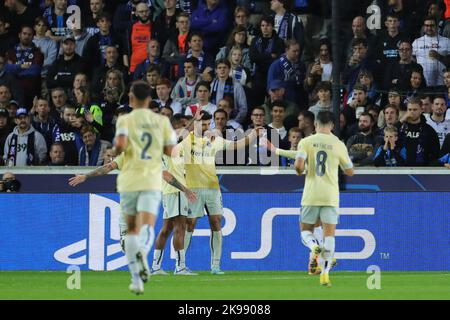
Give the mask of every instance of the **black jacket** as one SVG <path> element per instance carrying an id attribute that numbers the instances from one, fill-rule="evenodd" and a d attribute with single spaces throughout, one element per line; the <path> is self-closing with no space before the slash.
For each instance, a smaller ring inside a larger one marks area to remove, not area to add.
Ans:
<path id="1" fill-rule="evenodd" d="M 82 72 L 90 74 L 87 69 L 85 61 L 76 53 L 73 58 L 66 61 L 63 56 L 60 56 L 53 64 L 49 69 L 47 77 L 47 85 L 49 89 L 57 87 L 62 87 L 66 89 L 69 89 L 73 87 L 73 81 L 77 73 Z"/>

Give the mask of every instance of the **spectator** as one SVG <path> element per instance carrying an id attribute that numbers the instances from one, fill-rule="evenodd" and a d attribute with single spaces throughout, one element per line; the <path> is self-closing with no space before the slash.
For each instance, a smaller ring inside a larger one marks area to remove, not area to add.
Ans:
<path id="1" fill-rule="evenodd" d="M 450 169 L 450 134 L 447 134 L 447 136 L 445 138 L 443 145 L 441 149 L 441 158 L 439 159 L 440 163 L 446 164 L 445 165 L 446 167 Z"/>
<path id="2" fill-rule="evenodd" d="M 285 113 L 286 105 L 283 101 L 274 101 L 272 104 L 271 114 L 272 118 L 272 122 L 267 127 L 275 129 L 282 140 L 286 138 L 287 134 L 287 130 L 284 126 Z"/>
<path id="3" fill-rule="evenodd" d="M 198 70 L 202 75 L 202 79 L 206 81 L 211 81 L 212 79 L 211 74 L 213 70 L 214 65 L 213 56 L 203 51 L 203 39 L 201 35 L 197 33 L 191 33 L 188 38 L 188 43 L 189 49 L 185 57 L 186 59 L 193 57 L 197 58 L 199 62 L 198 66 Z M 182 68 L 183 64 L 180 64 L 179 69 L 179 76 L 184 75 L 184 71 Z"/>
<path id="4" fill-rule="evenodd" d="M 52 142 L 52 135 L 57 124 L 57 119 L 53 118 L 49 105 L 48 101 L 43 98 L 36 98 L 33 104 L 32 119 L 31 123 L 33 127 L 37 132 L 41 133 L 45 140 L 47 147 L 48 151 Z"/>
<path id="5" fill-rule="evenodd" d="M 80 72 L 86 72 L 87 69 L 84 61 L 79 55 L 75 53 L 75 38 L 71 35 L 69 35 L 64 38 L 62 46 L 63 48 L 63 55 L 58 58 L 49 69 L 47 79 L 47 85 L 50 90 L 57 87 L 61 87 L 66 90 L 69 90 L 72 86 L 75 75 Z"/>
<path id="6" fill-rule="evenodd" d="M 50 160 L 48 164 L 48 166 L 64 166 L 66 165 L 65 160 L 65 155 L 64 148 L 62 144 L 58 142 L 51 144 L 49 151 L 49 156 Z"/>
<path id="7" fill-rule="evenodd" d="M 44 57 L 41 73 L 41 79 L 44 83 L 49 69 L 56 59 L 58 54 L 58 46 L 56 42 L 45 34 L 48 31 L 49 27 L 47 20 L 42 17 L 39 17 L 35 19 L 34 28 L 35 34 L 33 38 L 33 43 L 39 48 L 42 53 Z"/>
<path id="8" fill-rule="evenodd" d="M 373 75 L 376 83 L 378 79 L 377 71 L 379 68 L 378 63 L 374 60 L 369 57 L 368 52 L 368 44 L 366 39 L 355 38 L 352 42 L 353 53 L 349 59 L 346 65 L 345 69 L 343 73 L 343 79 L 344 84 L 347 84 L 348 88 L 347 87 L 348 92 L 351 92 L 358 79 L 361 70 L 366 70 L 371 71 Z"/>
<path id="9" fill-rule="evenodd" d="M 309 110 L 313 113 L 316 118 L 318 114 L 318 113 L 324 111 L 332 111 L 332 107 L 331 98 L 332 94 L 331 87 L 331 82 L 327 82 L 323 81 L 325 82 L 319 82 L 316 89 L 317 89 L 318 94 L 317 94 L 319 99 L 317 103 L 309 108 Z"/>
<path id="10" fill-rule="evenodd" d="M 145 78 L 145 74 L 147 69 L 150 64 L 154 64 L 159 66 L 161 71 L 161 76 L 167 78 L 170 76 L 170 66 L 165 60 L 165 59 L 160 57 L 160 45 L 157 39 L 151 39 L 147 46 L 147 58 L 137 66 L 133 76 L 135 80 L 142 80 Z"/>
<path id="11" fill-rule="evenodd" d="M 66 91 L 62 88 L 61 87 L 57 87 L 53 89 L 52 88 L 50 95 L 51 99 L 52 107 L 51 109 L 54 116 L 54 117 L 59 118 L 62 114 L 62 108 L 67 104 L 68 98 Z"/>
<path id="12" fill-rule="evenodd" d="M 260 34 L 257 34 L 253 40 L 250 47 L 250 58 L 253 63 L 253 77 L 252 88 L 253 94 L 251 98 L 252 102 L 252 105 L 261 105 L 264 101 L 264 97 L 260 92 L 266 92 L 267 84 L 267 77 L 270 66 L 284 52 L 285 46 L 283 40 L 279 38 L 274 29 L 274 24 L 273 17 L 265 16 L 260 20 Z"/>
<path id="13" fill-rule="evenodd" d="M 406 158 L 406 148 L 398 144 L 398 131 L 396 127 L 390 125 L 383 129 L 384 135 L 384 145 L 379 146 L 375 154 L 374 161 L 374 165 L 377 167 L 392 167 L 403 166 L 405 162 Z"/>
<path id="14" fill-rule="evenodd" d="M 113 22 L 114 31 L 118 34 L 123 34 L 127 32 L 136 21 L 138 21 L 137 5 L 143 2 L 147 4 L 147 8 L 149 8 L 153 5 L 151 0 L 141 1 L 143 0 L 130 0 L 118 6 L 116 10 L 114 15 Z"/>
<path id="15" fill-rule="evenodd" d="M 412 45 L 413 51 L 413 55 L 417 58 L 417 62 L 423 67 L 425 79 L 427 84 L 432 87 L 437 86 L 441 86 L 444 84 L 443 79 L 444 71 L 449 64 L 450 52 L 450 39 L 440 36 L 437 31 L 437 24 L 434 17 L 426 17 L 424 20 L 425 35 L 415 40 Z"/>
<path id="16" fill-rule="evenodd" d="M 178 65 L 182 63 L 183 58 L 187 55 L 190 48 L 189 41 L 191 36 L 190 27 L 190 15 L 184 12 L 182 12 L 177 15 L 177 20 L 176 24 L 177 30 L 169 34 L 169 36 L 163 49 L 163 53 L 162 57 L 174 67 L 173 73 L 176 75 L 179 74 Z"/>
<path id="17" fill-rule="evenodd" d="M 128 44 L 126 54 L 126 59 L 129 63 L 130 73 L 134 73 L 137 66 L 146 59 L 147 55 L 147 46 L 149 42 L 152 38 L 154 32 L 152 23 L 150 19 L 150 10 L 146 3 L 140 1 L 136 6 L 136 15 L 138 19 L 129 29 L 127 33 L 127 42 Z"/>
<path id="18" fill-rule="evenodd" d="M 246 31 L 247 36 L 246 37 L 247 41 L 247 45 L 250 46 L 253 39 L 256 35 L 257 31 L 251 23 L 249 23 L 249 11 L 243 6 L 237 6 L 234 11 L 234 26 L 237 27 L 243 27 Z"/>
<path id="19" fill-rule="evenodd" d="M 227 114 L 227 119 L 226 126 L 231 128 L 235 130 L 238 129 L 242 129 L 242 125 L 235 120 L 234 119 L 230 119 L 230 115 L 232 114 L 234 107 L 234 103 L 231 98 L 227 97 L 223 98 L 225 99 L 220 100 L 217 106 L 218 109 L 223 109 Z"/>
<path id="20" fill-rule="evenodd" d="M 423 68 L 413 60 L 411 43 L 406 41 L 400 42 L 398 50 L 400 59 L 396 62 L 393 62 L 388 69 L 390 71 L 385 73 L 386 77 L 383 82 L 383 87 L 386 89 L 391 87 L 392 85 L 403 86 L 409 82 L 409 78 L 406 77 L 413 70 L 420 70 L 421 73 L 423 73 Z"/>
<path id="21" fill-rule="evenodd" d="M 446 4 L 441 0 L 429 0 L 427 4 L 427 12 L 428 16 L 433 17 L 437 22 L 438 30 L 438 34 L 449 39 L 450 35 L 450 25 L 449 20 L 446 20 L 445 15 L 446 8 Z M 421 35 L 423 35 L 425 30 L 422 29 Z"/>
<path id="22" fill-rule="evenodd" d="M 270 66 L 268 74 L 268 80 L 267 89 L 269 88 L 270 84 L 273 80 L 279 80 L 284 81 L 285 87 L 285 95 L 286 99 L 295 103 L 298 103 L 300 109 L 305 109 L 309 105 L 303 88 L 306 70 L 304 63 L 300 61 L 300 44 L 293 40 L 288 40 L 286 46 L 286 53 L 283 55 Z"/>
<path id="23" fill-rule="evenodd" d="M 382 114 L 383 116 L 383 120 L 382 122 L 378 121 L 379 130 L 378 128 L 377 136 L 383 137 L 384 135 L 384 129 L 389 126 L 395 126 L 397 127 L 399 119 L 399 109 L 394 105 L 389 104 L 384 107 L 384 109 L 382 113 L 380 113 L 380 118 Z"/>
<path id="24" fill-rule="evenodd" d="M 173 117 L 174 113 L 174 112 L 170 106 L 165 106 L 160 108 L 160 112 L 159 113 L 164 116 L 168 117 L 170 119 Z"/>
<path id="25" fill-rule="evenodd" d="M 82 53 L 83 58 L 90 62 L 91 69 L 101 66 L 105 65 L 106 61 L 106 49 L 111 46 L 116 47 L 119 55 L 119 60 L 123 61 L 122 45 L 119 38 L 112 33 L 111 26 L 112 26 L 111 17 L 108 13 L 101 13 L 97 15 L 96 21 L 99 31 L 93 35 L 89 38 L 84 49 Z"/>
<path id="26" fill-rule="evenodd" d="M 204 42 L 205 52 L 211 55 L 215 54 L 222 45 L 224 45 L 226 33 L 230 24 L 229 21 L 229 14 L 227 2 L 222 0 L 205 0 L 199 2 L 198 8 L 192 13 L 191 20 L 191 27 L 193 31 L 202 33 Z"/>
<path id="27" fill-rule="evenodd" d="M 184 65 L 184 70 L 185 76 L 180 78 L 179 79 L 173 89 L 171 94 L 171 98 L 181 104 L 184 110 L 187 106 L 195 103 L 195 88 L 197 84 L 201 81 L 201 77 L 197 74 L 198 66 L 198 58 L 192 57 L 185 60 Z"/>
<path id="28" fill-rule="evenodd" d="M 245 93 L 242 85 L 235 80 L 230 76 L 231 65 L 229 61 L 225 59 L 221 59 L 216 62 L 216 78 L 212 81 L 211 86 L 211 102 L 215 104 L 222 99 L 227 96 L 231 98 L 234 102 L 234 109 L 231 118 L 240 123 L 243 124 L 246 119 L 247 113 L 247 102 Z"/>
<path id="29" fill-rule="evenodd" d="M 123 79 L 124 83 L 128 83 L 128 69 L 124 66 L 122 62 L 118 60 L 119 56 L 119 52 L 117 48 L 113 46 L 107 46 L 105 49 L 105 63 L 94 70 L 92 84 L 92 89 L 95 97 L 100 96 L 105 84 L 107 74 L 110 70 L 114 69 L 120 72 Z"/>
<path id="30" fill-rule="evenodd" d="M 75 118 L 76 111 L 75 107 L 69 105 L 65 105 L 62 109 L 61 120 L 58 126 L 54 128 L 53 137 L 53 143 L 59 142 L 63 145 L 64 149 L 65 158 L 64 162 L 70 166 L 74 166 L 78 165 L 78 151 L 81 146 L 82 142 L 78 130 L 71 125 L 71 120 Z M 81 117 L 83 120 L 84 118 L 82 115 Z"/>
<path id="31" fill-rule="evenodd" d="M 296 41 L 300 46 L 301 50 L 303 50 L 305 45 L 305 36 L 303 24 L 293 13 L 288 12 L 287 7 L 289 2 L 286 0 L 271 0 L 271 10 L 275 13 L 274 18 L 274 28 L 280 38 L 285 41 L 292 40 Z"/>
<path id="32" fill-rule="evenodd" d="M 146 80 L 150 86 L 151 90 L 151 98 L 154 100 L 158 99 L 157 94 L 156 87 L 158 82 L 161 78 L 161 70 L 159 66 L 155 64 L 150 64 L 146 72 Z"/>
<path id="33" fill-rule="evenodd" d="M 374 84 L 374 79 L 372 74 L 370 71 L 362 69 L 359 74 L 358 77 L 356 84 L 363 85 L 367 90 L 367 98 L 369 103 L 374 104 L 379 104 L 379 92 L 375 83 Z M 349 96 L 349 101 L 348 99 L 347 103 L 350 103 L 353 97 L 353 92 L 350 92 L 348 96 Z"/>
<path id="34" fill-rule="evenodd" d="M 367 27 L 367 22 L 365 18 L 361 16 L 356 16 L 352 21 L 351 29 L 352 33 L 352 39 L 348 42 L 345 53 L 343 57 L 344 59 L 349 60 L 355 53 L 355 42 L 361 43 L 364 42 L 367 49 L 366 56 L 373 60 L 373 53 L 376 41 L 376 38 L 372 34 L 368 32 Z"/>
<path id="35" fill-rule="evenodd" d="M 298 128 L 300 129 L 301 133 L 301 137 L 304 138 L 308 137 L 314 134 L 315 132 L 315 123 L 314 125 L 315 119 L 315 114 L 310 111 L 303 110 L 305 111 L 301 111 L 298 117 Z"/>
<path id="36" fill-rule="evenodd" d="M 424 92 L 427 87 L 426 81 L 422 72 L 418 69 L 412 69 L 410 73 L 411 74 L 408 74 L 409 81 L 406 85 L 402 90 L 402 91 L 406 93 L 405 102 L 405 103 L 411 98 L 420 96 L 422 92 Z"/>
<path id="37" fill-rule="evenodd" d="M 67 24 L 70 14 L 67 12 L 68 2 L 67 0 L 53 0 L 53 4 L 52 8 L 44 13 L 44 18 L 46 18 L 50 27 L 50 28 L 47 32 L 47 36 L 51 37 L 55 41 L 59 43 L 61 41 L 68 35 L 72 32 Z"/>
<path id="38" fill-rule="evenodd" d="M 0 108 L 5 108 L 5 109 L 9 106 L 11 99 L 11 92 L 8 86 L 4 85 L 0 85 Z"/>
<path id="39" fill-rule="evenodd" d="M 0 108 L 0 165 L 4 165 L 4 148 L 6 140 L 8 136 L 12 131 L 13 130 L 13 126 L 9 119 L 9 114 L 7 110 L 3 108 Z"/>
<path id="40" fill-rule="evenodd" d="M 176 7 L 177 1 L 175 0 L 164 0 L 164 9 L 156 18 L 154 22 L 155 36 L 159 41 L 163 49 L 168 39 L 172 33 L 176 33 L 176 27 L 177 17 L 182 11 Z"/>
<path id="41" fill-rule="evenodd" d="M 434 96 L 433 103 L 431 108 L 432 114 L 424 114 L 427 124 L 431 126 L 436 132 L 438 136 L 440 144 L 442 148 L 446 135 L 450 133 L 450 119 L 445 118 L 447 107 L 445 99 L 443 96 Z"/>
<path id="42" fill-rule="evenodd" d="M 156 101 L 158 104 L 160 108 L 166 107 L 170 107 L 172 110 L 172 114 L 182 113 L 183 111 L 182 105 L 178 102 L 177 101 L 173 101 L 171 97 L 170 98 L 171 88 L 171 84 L 169 80 L 164 78 L 159 80 L 156 87 L 158 99 Z"/>
<path id="43" fill-rule="evenodd" d="M 317 89 L 316 87 L 317 83 L 324 81 L 330 81 L 332 77 L 332 72 L 333 66 L 331 52 L 331 42 L 327 39 L 321 39 L 319 45 L 319 55 L 314 62 L 310 63 L 307 69 L 307 75 L 305 83 L 305 88 L 309 94 Z"/>
<path id="44" fill-rule="evenodd" d="M 422 102 L 422 112 L 424 116 L 428 114 L 429 116 L 431 113 L 432 101 L 430 95 L 425 94 L 421 94 L 419 97 Z"/>
<path id="45" fill-rule="evenodd" d="M 269 123 L 272 121 L 270 112 L 272 103 L 275 101 L 283 100 L 286 106 L 285 113 L 285 118 L 288 122 L 292 118 L 296 119 L 300 110 L 298 106 L 294 103 L 285 99 L 285 83 L 280 80 L 274 80 L 269 87 L 269 96 L 262 108 L 266 109 L 265 110 L 265 123 Z"/>
<path id="46" fill-rule="evenodd" d="M 84 115 L 87 124 L 92 125 L 97 133 L 101 133 L 103 130 L 103 112 L 100 107 L 96 104 L 92 104 L 91 101 L 89 88 L 86 86 L 82 86 L 79 88 L 74 90 L 74 94 L 76 99 L 76 103 L 78 107 L 77 112 L 79 114 Z"/>
<path id="47" fill-rule="evenodd" d="M 185 111 L 185 115 L 192 116 L 196 113 L 199 107 L 201 111 L 205 111 L 212 115 L 217 110 L 217 106 L 210 102 L 211 93 L 211 89 L 209 83 L 204 81 L 200 81 L 197 85 L 195 89 L 195 93 L 198 103 L 188 106 Z M 213 119 L 212 121 L 211 128 L 214 129 Z"/>
<path id="48" fill-rule="evenodd" d="M 400 118 L 399 132 L 400 142 L 406 147 L 407 155 L 405 163 L 406 166 L 429 166 L 436 165 L 440 148 L 439 139 L 433 128 L 427 124 L 425 118 L 421 115 L 421 102 L 419 98 L 413 98 L 409 100 L 407 107 L 407 112 L 401 120 Z"/>
<path id="49" fill-rule="evenodd" d="M 26 0 L 7 0 L 4 4 L 8 9 L 11 14 L 9 20 L 13 22 L 10 26 L 10 32 L 15 36 L 20 32 L 20 28 L 25 25 L 31 25 L 39 15 L 39 12 L 27 4 L 29 2 Z"/>
<path id="50" fill-rule="evenodd" d="M 26 166 L 41 165 L 46 161 L 47 151 L 46 143 L 44 137 L 31 126 L 31 120 L 27 110 L 24 108 L 18 108 L 16 115 L 16 126 L 11 134 L 9 134 L 6 140 L 4 148 L 4 154 L 6 162 L 15 166 Z"/>
<path id="51" fill-rule="evenodd" d="M 289 150 L 297 152 L 298 148 L 298 145 L 302 137 L 300 128 L 296 127 L 294 127 L 289 130 L 288 135 L 288 142 L 290 147 Z M 284 167 L 293 167 L 295 162 L 295 159 L 290 158 L 283 156 L 281 156 L 281 161 L 280 165 Z"/>
<path id="52" fill-rule="evenodd" d="M 19 107 L 18 102 L 14 100 L 10 100 L 6 107 L 7 111 L 9 112 L 10 118 L 10 119 L 14 120 L 16 116 L 17 111 Z"/>
<path id="53" fill-rule="evenodd" d="M 4 67 L 6 63 L 6 57 L 0 54 L 0 92 L 3 92 L 0 95 L 0 108 L 2 105 L 2 101 L 5 102 L 5 94 L 9 95 L 8 96 L 7 102 L 13 98 L 23 105 L 24 103 L 23 95 L 23 91 L 20 86 L 15 76 L 11 74 L 7 73 Z M 7 107 L 4 104 L 3 107 Z"/>
<path id="54" fill-rule="evenodd" d="M 105 10 L 105 1 L 103 0 L 89 0 L 89 10 L 85 10 L 86 14 L 82 17 L 87 32 L 92 36 L 99 32 L 99 27 L 97 22 L 98 22 L 99 17 L 105 13 L 104 8 Z M 112 22 L 111 19 L 110 17 L 110 22 Z"/>
<path id="55" fill-rule="evenodd" d="M 103 165 L 105 165 L 112 162 L 115 156 L 114 153 L 112 145 L 111 147 L 106 148 L 103 154 Z"/>
<path id="56" fill-rule="evenodd" d="M 79 150 L 79 162 L 80 166 L 100 166 L 103 161 L 103 155 L 107 147 L 111 147 L 111 143 L 98 139 L 96 131 L 93 126 L 85 125 L 80 129 L 82 140 L 84 144 Z"/>
<path id="57" fill-rule="evenodd" d="M 9 27 L 9 23 L 8 20 L 4 14 L 0 14 L 0 56 L 4 55 L 7 51 L 13 48 L 16 43 L 16 38 L 17 36 L 12 33 Z"/>
<path id="58" fill-rule="evenodd" d="M 250 80 L 250 71 L 243 64 L 243 50 L 239 47 L 233 47 L 230 51 L 228 58 L 229 63 L 230 61 L 231 68 L 230 75 L 232 78 L 243 86 L 245 86 Z"/>
<path id="59" fill-rule="evenodd" d="M 33 42 L 34 29 L 28 26 L 23 26 L 19 34 L 19 43 L 12 49 L 8 51 L 6 55 L 7 63 L 5 67 L 6 72 L 13 74 L 18 80 L 19 84 L 24 92 L 24 101 L 27 106 L 31 105 L 34 97 L 40 94 L 41 84 L 41 71 L 44 59 L 44 57 L 38 47 Z"/>
<path id="60" fill-rule="evenodd" d="M 83 24 L 83 20 L 82 22 L 81 20 L 80 27 L 78 27 L 74 26 L 71 33 L 75 39 L 75 51 L 78 55 L 83 57 L 84 56 L 84 52 L 86 48 L 87 44 L 89 40 L 92 36 L 86 31 L 86 29 Z M 95 67 L 99 65 L 97 64 L 96 63 Z M 60 52 L 61 54 L 61 49 Z"/>
<path id="61" fill-rule="evenodd" d="M 245 27 L 236 27 L 231 33 L 227 42 L 226 46 L 220 48 L 215 60 L 217 61 L 224 58 L 228 58 L 231 54 L 231 50 L 234 48 L 240 48 L 242 51 L 242 59 L 241 63 L 246 69 L 251 69 L 251 62 L 249 52 L 249 47 L 247 44 L 247 35 Z"/>
<path id="62" fill-rule="evenodd" d="M 364 111 L 359 118 L 359 132 L 348 139 L 347 144 L 347 148 L 349 151 L 349 155 L 354 164 L 358 166 L 365 166 L 372 165 L 374 156 L 375 148 L 379 142 L 377 138 L 372 129 L 374 124 L 374 120 L 370 114 Z"/>
<path id="63" fill-rule="evenodd" d="M 353 124 L 358 120 L 360 116 L 366 109 L 369 104 L 367 90 L 365 86 L 358 84 L 354 86 L 353 91 L 351 102 L 343 109 L 344 114 L 346 117 L 347 122 L 349 126 Z"/>

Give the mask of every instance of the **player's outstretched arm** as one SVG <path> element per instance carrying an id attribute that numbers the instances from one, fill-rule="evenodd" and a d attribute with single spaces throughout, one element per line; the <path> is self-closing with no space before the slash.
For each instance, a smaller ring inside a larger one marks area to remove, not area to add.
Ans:
<path id="1" fill-rule="evenodd" d="M 231 144 L 232 148 L 232 149 L 239 150 L 246 147 L 256 139 L 258 135 L 263 131 L 261 130 L 266 130 L 262 127 L 257 127 L 251 131 L 251 133 L 244 138 L 237 141 L 235 141 Z"/>
<path id="2" fill-rule="evenodd" d="M 187 188 L 174 177 L 171 173 L 164 169 L 163 174 L 163 178 L 167 183 L 183 192 L 191 203 L 195 202 L 197 199 L 197 195 L 189 189 Z"/>
<path id="3" fill-rule="evenodd" d="M 295 169 L 298 176 L 301 176 L 303 173 L 305 169 L 305 159 L 301 158 L 297 158 L 295 162 Z"/>
<path id="4" fill-rule="evenodd" d="M 102 176 L 108 174 L 109 172 L 114 170 L 118 168 L 117 163 L 113 161 L 103 166 L 97 168 L 90 172 L 86 174 L 75 175 L 75 176 L 69 179 L 69 185 L 73 187 L 85 182 L 88 178 L 90 178 L 98 176 Z"/>

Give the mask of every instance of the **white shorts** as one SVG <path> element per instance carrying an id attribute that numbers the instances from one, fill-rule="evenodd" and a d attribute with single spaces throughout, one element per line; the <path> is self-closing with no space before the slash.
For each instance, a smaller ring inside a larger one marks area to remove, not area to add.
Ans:
<path id="1" fill-rule="evenodd" d="M 130 215 L 135 215 L 139 212 L 153 213 L 156 217 L 159 213 L 159 209 L 161 200 L 161 191 L 139 191 L 135 192 L 120 192 L 120 204 L 121 210 L 123 214 Z"/>
<path id="2" fill-rule="evenodd" d="M 188 216 L 189 210 L 188 200 L 185 195 L 181 192 L 174 193 L 170 193 L 163 196 L 163 218 L 164 220 L 177 217 L 178 216 Z"/>
<path id="3" fill-rule="evenodd" d="M 210 215 L 223 215 L 223 208 L 222 197 L 220 189 L 193 189 L 191 190 L 197 194 L 198 200 L 193 203 L 189 203 L 189 207 L 191 212 L 188 218 L 202 218 L 205 214 Z"/>

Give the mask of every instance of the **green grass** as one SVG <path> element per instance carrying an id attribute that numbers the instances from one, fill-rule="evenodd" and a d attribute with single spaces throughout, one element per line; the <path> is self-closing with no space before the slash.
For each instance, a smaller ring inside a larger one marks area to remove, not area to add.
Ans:
<path id="1" fill-rule="evenodd" d="M 317 299 L 450 299 L 450 273 L 440 272 L 381 272 L 381 290 L 369 290 L 366 285 L 369 275 L 363 272 L 335 272 L 331 274 L 332 288 L 320 287 L 318 276 L 309 276 L 303 272 L 228 272 L 224 275 L 214 276 L 202 271 L 199 276 L 153 276 L 145 287 L 145 294 L 141 296 L 132 295 L 128 290 L 128 286 L 130 277 L 128 272 L 121 271 L 109 272 L 103 272 L 81 271 L 81 290 L 68 290 L 66 286 L 67 279 L 71 275 L 64 272 L 56 272 L 2 271 L 0 275 L 0 299 L 146 299 L 182 300 L 191 299 L 195 300 L 234 299 L 240 300 L 259 299 L 282 300 Z"/>

